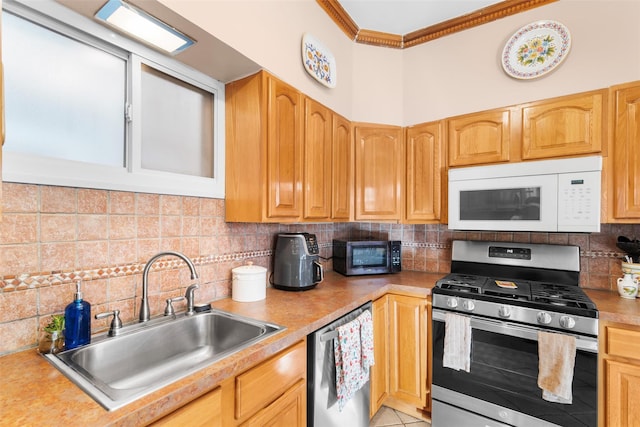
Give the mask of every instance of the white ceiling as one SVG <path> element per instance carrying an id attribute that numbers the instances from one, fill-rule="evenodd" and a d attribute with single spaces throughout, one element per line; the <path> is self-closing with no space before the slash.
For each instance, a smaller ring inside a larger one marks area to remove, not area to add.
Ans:
<path id="1" fill-rule="evenodd" d="M 431 26 L 450 19 L 459 17 L 502 1 L 491 0 L 339 0 L 340 4 L 350 16 L 359 28 L 393 34 L 402 35 Z"/>

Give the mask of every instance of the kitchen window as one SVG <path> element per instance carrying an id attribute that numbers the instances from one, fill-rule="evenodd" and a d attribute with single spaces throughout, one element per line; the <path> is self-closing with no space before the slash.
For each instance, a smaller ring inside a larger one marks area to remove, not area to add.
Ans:
<path id="1" fill-rule="evenodd" d="M 182 64 L 178 61 L 123 37 L 52 2 L 31 3 L 37 10 L 10 0 L 3 3 L 2 28 L 4 42 L 6 138 L 3 154 L 3 180 L 14 182 L 224 198 L 224 85 L 216 80 Z"/>

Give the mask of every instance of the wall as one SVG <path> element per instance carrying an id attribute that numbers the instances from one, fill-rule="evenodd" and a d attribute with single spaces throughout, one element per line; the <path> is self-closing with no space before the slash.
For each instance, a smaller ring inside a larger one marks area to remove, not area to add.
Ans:
<path id="1" fill-rule="evenodd" d="M 159 0 L 163 4 L 202 28 L 296 88 L 347 118 L 352 118 L 352 90 L 353 44 L 314 0 L 227 0 L 205 1 Z M 301 45 L 302 35 L 308 31 L 326 46 L 335 57 L 337 65 L 337 87 L 333 89 L 326 88 L 314 80 L 304 69 L 301 59 Z"/>
<path id="2" fill-rule="evenodd" d="M 174 250 L 183 252 L 193 260 L 200 276 L 200 288 L 196 293 L 196 302 L 209 301 L 230 296 L 231 269 L 249 261 L 270 268 L 276 233 L 284 231 L 307 231 L 317 234 L 323 258 L 330 258 L 332 238 L 369 237 L 403 241 L 403 269 L 446 274 L 449 270 L 451 239 L 472 239 L 580 245 L 581 249 L 582 285 L 596 288 L 615 289 L 615 279 L 620 276 L 620 253 L 614 245 L 618 235 L 640 237 L 640 225 L 603 225 L 602 233 L 584 234 L 550 233 L 487 233 L 451 232 L 441 225 L 408 225 L 365 223 L 296 225 L 224 223 L 224 200 L 47 186 L 4 183 L 3 219 L 0 223 L 0 334 L 0 355 L 35 347 L 39 329 L 49 321 L 51 314 L 60 314 L 72 299 L 76 279 L 83 279 L 84 298 L 92 303 L 92 314 L 117 309 L 121 310 L 123 322 L 136 321 L 141 297 L 141 274 L 147 260 L 159 251 Z M 182 295 L 190 282 L 188 269 L 174 258 L 165 258 L 156 263 L 150 273 L 149 290 L 152 316 L 163 312 L 165 299 Z M 93 332 L 107 329 L 108 320 L 100 321 L 92 320 Z M 330 270 L 332 262 L 324 260 L 325 267 Z M 184 303 L 176 303 L 176 309 L 184 309 Z"/>
<path id="3" fill-rule="evenodd" d="M 640 44 L 640 2 L 636 0 L 562 0 L 403 50 L 374 47 L 354 43 L 340 30 L 314 0 L 256 0 L 200 2 L 173 0 L 159 1 L 217 37 L 287 82 L 351 120 L 407 126 L 460 114 L 611 86 L 615 84 L 640 79 L 640 50 L 633 47 Z M 558 21 L 567 26 L 572 36 L 571 51 L 561 66 L 542 78 L 525 81 L 509 78 L 501 68 L 500 56 L 505 43 L 514 32 L 524 25 L 541 19 Z M 338 86 L 334 89 L 325 88 L 306 75 L 300 60 L 300 40 L 304 32 L 310 32 L 325 44 L 335 56 L 338 67 Z"/>
<path id="4" fill-rule="evenodd" d="M 563 0 L 404 50 L 404 126 L 466 113 L 607 87 L 616 84 L 640 79 L 640 49 L 631 47 L 640 44 L 640 1 L 606 0 L 589 1 Z M 520 27 L 538 20 L 557 20 L 569 29 L 572 39 L 571 49 L 563 64 L 542 78 L 527 80 L 512 79 L 503 71 L 500 58 L 505 43 Z"/>

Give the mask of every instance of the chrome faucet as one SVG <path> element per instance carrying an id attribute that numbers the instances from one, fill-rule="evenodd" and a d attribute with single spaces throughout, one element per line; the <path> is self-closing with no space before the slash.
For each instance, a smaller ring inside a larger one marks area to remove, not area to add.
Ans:
<path id="1" fill-rule="evenodd" d="M 150 258 L 143 271 L 142 286 L 143 286 L 142 293 L 142 297 L 139 318 L 139 322 L 147 322 L 150 318 L 150 311 L 148 297 L 148 277 L 149 271 L 153 263 L 164 256 L 174 256 L 180 258 L 186 263 L 190 270 L 191 276 L 191 280 L 195 280 L 198 279 L 198 275 L 192 262 L 188 257 L 181 253 L 173 251 L 165 251 L 157 254 Z M 191 309 L 193 312 L 193 291 L 191 291 Z"/>

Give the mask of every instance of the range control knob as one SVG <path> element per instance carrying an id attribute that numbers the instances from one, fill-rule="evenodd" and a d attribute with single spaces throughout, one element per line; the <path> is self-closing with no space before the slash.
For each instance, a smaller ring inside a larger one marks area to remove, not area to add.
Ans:
<path id="1" fill-rule="evenodd" d="M 472 311 L 475 309 L 475 305 L 473 301 L 469 300 L 465 300 L 464 302 L 463 300 L 463 308 L 468 311 Z"/>
<path id="2" fill-rule="evenodd" d="M 507 306 L 504 305 L 499 307 L 498 312 L 499 317 L 504 318 L 509 318 L 511 315 L 511 308 L 508 306 Z"/>
<path id="3" fill-rule="evenodd" d="M 447 297 L 446 302 L 447 307 L 451 308 L 455 308 L 458 306 L 458 302 L 457 298 L 448 298 Z"/>
<path id="4" fill-rule="evenodd" d="M 537 319 L 538 323 L 543 324 L 550 324 L 552 320 L 552 318 L 550 314 L 546 312 L 539 312 L 537 315 Z"/>
<path id="5" fill-rule="evenodd" d="M 566 329 L 570 329 L 574 328 L 576 323 L 575 319 L 569 316 L 565 315 L 564 315 L 560 317 L 559 322 L 559 323 L 561 327 Z"/>

